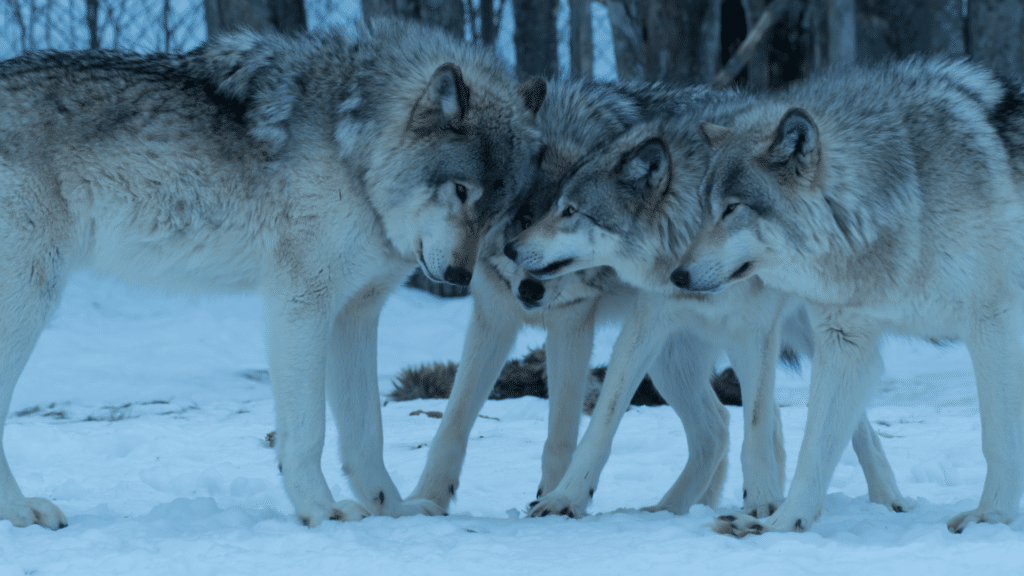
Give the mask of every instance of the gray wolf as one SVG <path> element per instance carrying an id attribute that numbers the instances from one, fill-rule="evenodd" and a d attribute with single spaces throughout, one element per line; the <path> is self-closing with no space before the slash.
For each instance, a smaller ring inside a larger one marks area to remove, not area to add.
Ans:
<path id="1" fill-rule="evenodd" d="M 327 519 L 358 519 L 369 514 L 399 515 L 443 512 L 429 501 L 403 501 L 383 464 L 381 419 L 375 373 L 377 322 L 385 298 L 418 264 L 429 278 L 466 285 L 475 263 L 480 232 L 522 185 L 540 149 L 534 116 L 544 97 L 544 81 L 530 80 L 517 89 L 504 65 L 485 49 L 467 46 L 425 27 L 381 19 L 350 33 L 338 31 L 301 36 L 243 33 L 222 36 L 188 54 L 143 56 L 110 51 L 32 53 L 0 64 L 0 252 L 0 414 L 6 415 L 17 379 L 72 270 L 86 268 L 133 282 L 173 290 L 206 291 L 258 290 L 266 302 L 271 377 L 276 409 L 276 448 L 284 484 L 301 522 L 312 527 Z M 20 526 L 35 523 L 55 529 L 67 524 L 63 512 L 44 498 L 25 498 L 0 452 L 0 517 Z M 320 468 L 328 403 L 338 421 L 344 470 L 359 501 L 334 501 Z"/>
<path id="2" fill-rule="evenodd" d="M 784 347 L 809 356 L 813 349 L 807 317 L 800 300 L 766 287 L 755 278 L 715 295 L 682 293 L 670 284 L 669 277 L 697 228 L 700 213 L 697 189 L 708 162 L 708 153 L 696 130 L 697 118 L 726 119 L 751 102 L 748 96 L 739 95 L 667 118 L 640 124 L 581 161 L 563 182 L 553 208 L 507 246 L 506 253 L 535 277 L 548 278 L 596 266 L 612 267 L 623 281 L 642 289 L 614 347 L 606 380 L 592 419 L 558 487 L 532 505 L 531 515 L 563 514 L 578 516 L 585 512 L 611 449 L 612 438 L 641 375 L 655 360 L 674 371 L 663 379 L 673 385 L 685 399 L 699 395 L 722 352 L 728 354 L 740 383 L 744 420 L 744 436 L 741 454 L 743 473 L 743 510 L 764 517 L 782 503 L 785 472 L 779 409 L 774 399 L 775 363 Z M 870 498 L 898 511 L 907 508 L 875 433 L 862 409 L 854 445 L 868 481 Z M 687 427 L 691 458 L 695 452 L 712 451 L 720 458 L 726 447 L 692 441 Z"/>
<path id="3" fill-rule="evenodd" d="M 759 102 L 738 115 L 730 128 L 702 123 L 701 131 L 713 155 L 700 189 L 701 225 L 671 278 L 681 288 L 710 294 L 754 276 L 775 289 L 795 294 L 807 300 L 815 343 L 808 420 L 795 475 L 787 499 L 773 516 L 759 521 L 744 517 L 721 520 L 718 530 L 728 533 L 807 530 L 819 515 L 834 468 L 883 369 L 879 349 L 880 337 L 892 333 L 936 339 L 963 339 L 970 353 L 976 374 L 987 474 L 978 508 L 953 516 L 947 527 L 957 533 L 973 522 L 1011 522 L 1018 514 L 1024 467 L 1024 351 L 1021 346 L 1020 313 L 1024 270 L 1024 100 L 1021 88 L 968 61 L 912 60 L 821 77 Z"/>
<path id="4" fill-rule="evenodd" d="M 636 290 L 618 280 L 612 269 L 595 267 L 541 282 L 504 255 L 505 246 L 555 201 L 558 184 L 598 143 L 607 142 L 642 120 L 672 113 L 721 97 L 705 87 L 683 88 L 666 85 L 621 85 L 587 82 L 567 82 L 553 85 L 537 117 L 544 145 L 535 179 L 526 196 L 485 233 L 472 279 L 473 315 L 448 405 L 430 448 L 426 466 L 410 498 L 428 500 L 447 510 L 456 492 L 470 432 L 523 325 L 546 327 L 546 369 L 549 399 L 548 438 L 544 445 L 538 497 L 554 490 L 562 478 L 576 448 L 595 324 L 623 318 L 634 306 Z M 674 378 L 675 365 L 651 374 L 657 389 L 682 418 L 690 444 L 709 448 L 691 450 L 684 477 L 657 505 L 683 514 L 696 501 L 714 506 L 724 481 L 728 440 L 728 412 L 721 406 L 705 375 L 695 392 L 659 384 Z M 674 356 L 667 356 L 669 363 L 686 362 Z"/>

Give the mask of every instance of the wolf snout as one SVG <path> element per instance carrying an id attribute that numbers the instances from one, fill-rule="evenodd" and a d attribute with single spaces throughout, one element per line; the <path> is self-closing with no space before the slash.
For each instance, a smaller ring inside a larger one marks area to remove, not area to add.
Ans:
<path id="1" fill-rule="evenodd" d="M 512 261 L 516 261 L 518 254 L 513 242 L 508 242 L 504 247 L 503 253 Z"/>
<path id="2" fill-rule="evenodd" d="M 448 283 L 460 286 L 469 286 L 472 277 L 472 273 L 464 268 L 448 266 L 443 276 L 444 281 Z"/>
<path id="3" fill-rule="evenodd" d="M 519 297 L 522 302 L 527 305 L 535 305 L 544 297 L 545 291 L 544 285 L 540 282 L 534 279 L 526 278 L 519 283 L 518 291 Z"/>
<path id="4" fill-rule="evenodd" d="M 671 273 L 670 278 L 671 282 L 680 289 L 688 290 L 690 289 L 691 279 L 689 272 L 681 267 L 676 269 Z"/>

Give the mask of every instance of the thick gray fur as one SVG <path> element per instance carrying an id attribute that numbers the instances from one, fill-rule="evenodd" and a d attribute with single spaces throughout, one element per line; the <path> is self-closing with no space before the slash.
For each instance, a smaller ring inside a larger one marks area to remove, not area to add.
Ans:
<path id="1" fill-rule="evenodd" d="M 649 369 L 663 395 L 670 381 L 690 413 L 683 421 L 708 422 L 710 411 L 701 411 L 699 399 L 721 353 L 728 354 L 740 383 L 744 416 L 744 434 L 742 451 L 744 511 L 766 517 L 783 501 L 785 459 L 779 410 L 774 399 L 775 364 L 783 348 L 806 356 L 813 353 L 810 324 L 800 301 L 753 280 L 716 295 L 684 294 L 669 283 L 671 274 L 700 223 L 700 204 L 697 191 L 710 155 L 698 132 L 698 120 L 711 118 L 724 123 L 754 100 L 750 96 L 732 93 L 727 97 L 636 126 L 586 157 L 561 184 L 555 205 L 511 244 L 518 264 L 535 276 L 553 279 L 597 266 L 611 267 L 624 282 L 642 290 L 616 342 L 602 393 L 592 419 L 558 487 L 532 506 L 531 515 L 564 514 L 575 516 L 584 514 L 610 452 L 613 435 L 641 376 Z M 907 508 L 876 436 L 863 412 L 854 444 L 866 476 L 871 499 L 898 511 Z M 686 428 L 691 461 L 718 462 L 728 449 L 706 433 Z M 674 489 L 687 494 L 688 487 L 711 481 L 708 464 L 691 470 L 689 464 Z"/>
<path id="2" fill-rule="evenodd" d="M 807 301 L 815 342 L 808 421 L 794 478 L 786 501 L 774 515 L 762 521 L 735 517 L 717 528 L 730 534 L 807 530 L 820 513 L 837 462 L 882 372 L 879 340 L 890 333 L 942 340 L 963 339 L 971 355 L 977 382 L 982 429 L 981 438 L 988 471 L 978 507 L 949 519 L 948 528 L 957 533 L 973 522 L 1011 522 L 1018 514 L 1024 479 L 1024 353 L 1021 343 L 1021 305 L 1024 298 L 1024 96 L 1020 87 L 967 60 L 915 59 L 826 75 L 759 102 L 737 116 L 730 129 L 708 124 L 700 127 L 712 145 L 713 159 L 701 187 L 701 225 L 674 275 L 687 290 L 718 291 L 752 274 L 773 288 L 798 295 Z"/>
<path id="3" fill-rule="evenodd" d="M 534 114 L 543 97 L 543 83 L 527 82 L 518 91 L 506 67 L 489 51 L 457 42 L 443 32 L 408 23 L 380 19 L 349 33 L 334 31 L 295 36 L 243 32 L 222 36 L 185 55 L 140 55 L 111 51 L 33 53 L 0 64 L 0 247 L 0 415 L 6 415 L 15 383 L 72 270 L 84 268 L 140 284 L 185 291 L 258 291 L 266 301 L 271 375 L 276 405 L 277 450 L 285 486 L 300 520 L 311 527 L 327 519 L 357 519 L 369 514 L 398 515 L 443 512 L 430 501 L 403 501 L 384 467 L 375 349 L 379 312 L 388 294 L 418 263 L 430 278 L 468 284 L 482 230 L 530 180 L 540 144 Z M 24 497 L 0 451 L 0 519 L 59 528 L 67 523 L 61 511 L 46 499 Z M 334 501 L 320 467 L 328 403 L 338 421 L 344 470 L 359 501 Z"/>

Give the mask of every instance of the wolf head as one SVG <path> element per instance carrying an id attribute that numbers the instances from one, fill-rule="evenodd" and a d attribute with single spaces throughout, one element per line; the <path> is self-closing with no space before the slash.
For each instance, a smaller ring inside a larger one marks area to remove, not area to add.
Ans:
<path id="1" fill-rule="evenodd" d="M 671 275 L 671 281 L 680 288 L 700 292 L 717 292 L 731 283 L 758 273 L 772 273 L 780 262 L 793 262 L 799 258 L 797 252 L 820 253 L 829 248 L 826 227 L 793 226 L 801 216 L 834 224 L 848 235 L 854 231 L 851 223 L 822 194 L 824 156 L 818 126 L 810 113 L 800 108 L 791 108 L 780 115 L 777 109 L 763 116 L 774 116 L 776 120 L 766 126 L 764 121 L 735 129 L 704 123 L 699 128 L 702 138 L 714 152 L 708 171 L 701 185 L 701 224 L 679 266 Z"/>
<path id="2" fill-rule="evenodd" d="M 389 236 L 400 251 L 411 249 L 425 274 L 433 280 L 463 285 L 469 284 L 481 235 L 512 196 L 532 179 L 533 162 L 539 152 L 539 143 L 532 126 L 533 116 L 544 97 L 545 83 L 538 79 L 529 80 L 504 98 L 488 91 L 494 88 L 478 81 L 475 89 L 459 66 L 449 62 L 437 67 L 409 111 L 399 145 L 387 148 L 375 161 L 373 178 L 387 194 L 388 205 L 380 208 Z"/>
<path id="3" fill-rule="evenodd" d="M 592 267 L 605 266 L 612 268 L 623 281 L 638 287 L 655 290 L 671 289 L 667 284 L 667 276 L 675 265 L 697 220 L 697 200 L 693 193 L 706 162 L 706 154 L 694 135 L 686 134 L 683 126 L 675 122 L 656 121 L 636 126 L 603 148 L 589 155 L 562 181 L 557 199 L 552 208 L 506 247 L 506 254 L 535 277 L 545 279 Z"/>
<path id="4" fill-rule="evenodd" d="M 572 81 L 553 84 L 538 114 L 538 124 L 541 131 L 543 145 L 533 180 L 524 192 L 514 203 L 505 220 L 489 232 L 482 250 L 490 267 L 500 276 L 524 308 L 532 310 L 547 306 L 568 305 L 600 294 L 603 276 L 615 276 L 608 270 L 591 269 L 555 278 L 542 279 L 534 276 L 507 258 L 503 248 L 549 210 L 557 197 L 560 182 L 594 147 L 613 139 L 641 120 L 646 110 L 671 108 L 673 104 L 695 97 L 696 90 L 657 90 L 650 85 L 634 86 L 588 81 Z"/>
<path id="5" fill-rule="evenodd" d="M 243 105 L 250 136 L 271 155 L 322 153 L 334 155 L 351 184 L 377 215 L 378 222 L 396 252 L 405 260 L 418 263 L 430 279 L 468 285 L 481 233 L 531 179 L 540 144 L 535 117 L 546 96 L 546 82 L 533 78 L 516 87 L 509 71 L 492 50 L 458 41 L 443 31 L 407 21 L 383 19 L 370 21 L 352 34 L 337 29 L 299 36 L 245 33 L 221 35 L 202 49 L 207 72 L 219 91 Z"/>

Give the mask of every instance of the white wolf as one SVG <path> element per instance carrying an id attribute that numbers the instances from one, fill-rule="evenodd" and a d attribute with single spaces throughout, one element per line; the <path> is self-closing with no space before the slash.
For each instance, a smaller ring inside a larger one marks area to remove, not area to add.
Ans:
<path id="1" fill-rule="evenodd" d="M 957 515 L 948 522 L 949 530 L 960 533 L 971 522 L 1011 522 L 1018 514 L 1024 464 L 1024 364 L 1020 319 L 1024 262 L 1024 99 L 1020 87 L 997 79 L 990 71 L 965 61 L 917 60 L 825 76 L 766 99 L 737 116 L 731 128 L 705 124 L 701 129 L 714 154 L 701 188 L 702 223 L 672 280 L 682 288 L 713 293 L 754 274 L 770 286 L 802 296 L 808 303 L 815 341 L 808 419 L 795 475 L 787 499 L 774 515 L 759 522 L 748 517 L 723 519 L 717 529 L 729 533 L 807 530 L 819 514 L 841 451 L 883 370 L 878 341 L 887 333 L 965 341 L 975 368 L 982 426 L 982 448 L 989 468 L 978 508 Z"/>
<path id="2" fill-rule="evenodd" d="M 744 510 L 766 517 L 782 501 L 785 472 L 779 411 L 774 399 L 775 370 L 783 339 L 795 352 L 811 352 L 810 329 L 800 301 L 752 280 L 716 296 L 682 294 L 670 285 L 668 278 L 699 222 L 699 206 L 696 190 L 707 164 L 708 151 L 696 132 L 697 117 L 727 118 L 748 100 L 739 98 L 693 108 L 668 119 L 639 125 L 579 162 L 561 185 L 555 206 L 511 243 L 505 252 L 535 277 L 547 278 L 595 266 L 611 266 L 622 280 L 643 290 L 615 345 L 606 378 L 590 424 L 556 490 L 546 494 L 530 509 L 533 515 L 556 513 L 579 516 L 585 511 L 611 449 L 612 437 L 638 384 L 660 351 L 659 364 L 674 367 L 669 381 L 654 380 L 660 391 L 674 387 L 681 398 L 700 399 L 717 359 L 725 351 L 732 362 L 741 387 L 745 431 L 741 456 L 744 480 Z M 878 440 L 862 410 L 854 445 L 868 481 L 870 498 L 898 511 L 907 508 Z M 691 429 L 686 427 L 691 450 L 718 450 L 707 432 L 691 438 Z"/>
<path id="3" fill-rule="evenodd" d="M 544 81 L 527 81 L 517 91 L 504 65 L 489 51 L 464 45 L 433 29 L 383 19 L 350 34 L 335 32 L 293 37 L 244 33 L 223 36 L 188 54 L 142 56 L 110 51 L 29 54 L 0 64 L 0 257 L 0 425 L 8 410 L 13 388 L 46 321 L 57 306 L 71 270 L 83 268 L 162 288 L 201 291 L 258 290 L 266 301 L 271 376 L 276 406 L 277 451 L 284 485 L 302 522 L 312 527 L 326 519 L 357 519 L 369 514 L 399 515 L 444 512 L 430 501 L 403 501 L 383 464 L 381 419 L 375 369 L 378 314 L 390 291 L 419 264 L 431 279 L 467 284 L 475 262 L 479 233 L 519 187 L 540 149 L 534 116 L 544 97 Z M 65 514 L 44 498 L 24 498 L 0 450 L 0 517 L 20 526 L 36 523 L 55 529 L 66 525 Z M 320 468 L 327 400 L 338 420 L 343 466 L 359 502 L 334 500 Z"/>

